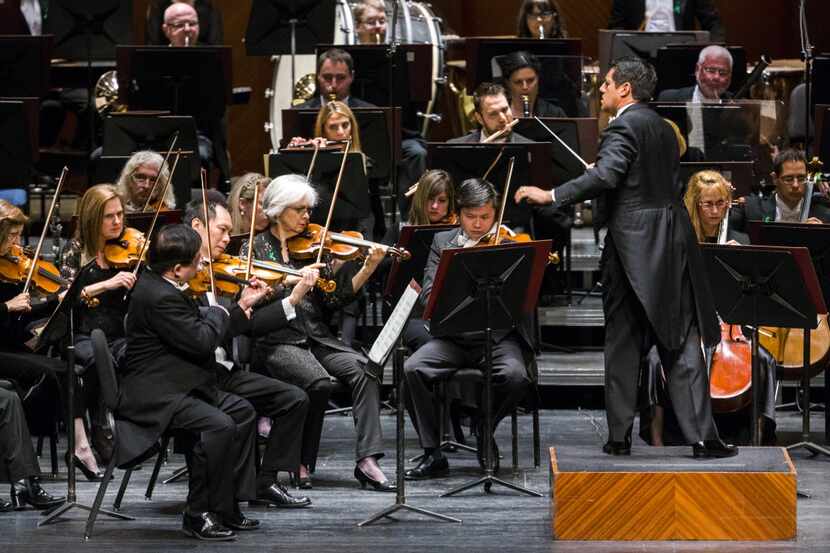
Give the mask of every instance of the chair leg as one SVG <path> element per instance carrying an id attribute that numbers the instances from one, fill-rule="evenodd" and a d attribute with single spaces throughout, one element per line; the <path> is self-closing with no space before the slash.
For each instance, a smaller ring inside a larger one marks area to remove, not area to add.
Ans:
<path id="1" fill-rule="evenodd" d="M 157 482 L 161 467 L 163 463 L 169 441 L 169 438 L 165 437 L 162 442 L 162 444 L 156 459 L 151 476 L 149 480 L 145 494 L 145 498 L 147 501 L 151 500 L 154 489 Z"/>
<path id="2" fill-rule="evenodd" d="M 43 447 L 44 437 L 42 436 L 38 436 L 36 449 L 36 453 L 37 457 L 41 457 L 43 452 Z"/>
<path id="3" fill-rule="evenodd" d="M 121 504 L 132 474 L 134 469 L 129 469 L 125 471 L 114 502 L 113 507 L 115 511 L 121 511 Z"/>
<path id="4" fill-rule="evenodd" d="M 518 418 L 516 409 L 514 408 L 511 413 L 511 418 L 512 460 L 513 472 L 518 473 L 519 458 L 518 449 Z"/>
<path id="5" fill-rule="evenodd" d="M 58 454 L 58 447 L 59 435 L 56 427 L 52 433 L 49 437 L 50 447 L 50 453 L 51 465 L 52 473 L 53 477 L 57 477 L 59 469 Z"/>
<path id="6" fill-rule="evenodd" d="M 115 466 L 115 454 L 108 464 L 104 477 L 100 484 L 86 524 L 84 537 L 86 541 L 91 537 L 95 522 L 108 486 L 110 480 L 112 476 Z"/>
<path id="7" fill-rule="evenodd" d="M 532 412 L 533 438 L 533 451 L 534 465 L 537 470 L 540 466 L 540 453 L 541 455 L 540 447 L 540 419 L 539 410 L 537 406 Z"/>

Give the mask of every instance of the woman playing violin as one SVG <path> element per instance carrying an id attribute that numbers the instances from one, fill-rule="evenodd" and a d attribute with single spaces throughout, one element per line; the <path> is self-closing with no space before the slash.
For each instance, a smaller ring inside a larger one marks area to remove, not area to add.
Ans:
<path id="1" fill-rule="evenodd" d="M 410 208 L 408 223 L 412 225 L 439 224 L 454 224 L 457 220 L 455 201 L 455 188 L 451 176 L 444 170 L 427 170 L 420 179 Z"/>
<path id="2" fill-rule="evenodd" d="M 78 210 L 78 227 L 76 236 L 68 245 L 61 262 L 61 275 L 68 280 L 78 280 L 80 300 L 75 311 L 75 351 L 77 362 L 87 368 L 82 391 L 77 395 L 84 403 L 74 413 L 83 413 L 85 408 L 91 408 L 94 415 L 102 410 L 96 409 L 98 396 L 94 365 L 95 361 L 90 338 L 91 331 L 96 328 L 103 330 L 106 336 L 117 368 L 123 358 L 126 341 L 124 330 L 124 320 L 128 303 L 124 300 L 125 294 L 135 285 L 135 275 L 131 272 L 113 267 L 104 253 L 107 242 L 118 239 L 124 231 L 124 211 L 121 199 L 114 186 L 103 184 L 90 187 L 81 199 Z M 104 421 L 93 418 L 93 441 L 99 454 L 104 458 L 108 458 L 111 446 L 104 437 Z M 87 450 L 76 449 L 76 458 L 80 460 L 78 465 L 90 479 L 99 471 L 93 455 Z M 76 426 L 84 424 L 79 416 L 76 420 Z"/>
<path id="3" fill-rule="evenodd" d="M 357 432 L 355 477 L 364 486 L 368 484 L 377 491 L 394 491 L 394 486 L 387 481 L 376 460 L 383 456 L 379 415 L 379 382 L 364 371 L 365 358 L 336 338 L 327 325 L 334 311 L 352 302 L 385 255 L 383 248 L 372 246 L 364 262 L 346 261 L 336 273 L 337 287 L 335 293 L 325 294 L 315 289 L 307 294 L 296 306 L 296 315 L 285 329 L 272 332 L 257 341 L 254 365 L 278 379 L 301 387 L 308 394 L 310 403 L 302 440 L 299 485 L 305 488 L 311 487 L 310 475 L 315 466 L 325 410 L 332 386 L 331 377 L 338 379 L 350 388 L 353 401 L 353 411 Z M 255 258 L 300 267 L 290 254 L 288 241 L 306 231 L 317 197 L 315 190 L 300 175 L 286 175 L 273 180 L 265 191 L 263 208 L 271 223 L 269 230 L 258 235 L 254 240 L 253 250 Z M 284 288 L 275 295 L 274 301 L 279 301 L 290 292 Z"/>
<path id="4" fill-rule="evenodd" d="M 157 206 L 166 181 L 169 177 L 169 169 L 166 165 L 162 170 L 164 159 L 160 154 L 153 151 L 146 150 L 134 153 L 128 160 L 123 168 L 116 184 L 116 188 L 124 203 L 124 208 L 127 213 L 139 212 L 152 209 Z M 163 199 L 164 209 L 171 210 L 175 208 L 175 200 L 172 186 L 167 188 L 167 192 Z M 148 203 L 151 193 L 152 197 Z"/>
<path id="5" fill-rule="evenodd" d="M 261 208 L 264 191 L 270 181 L 266 176 L 256 173 L 246 173 L 236 179 L 231 189 L 228 199 L 228 207 L 232 220 L 231 235 L 238 235 L 249 231 L 251 224 L 251 215 L 254 211 L 253 207 L 254 193 L 258 187 L 258 207 L 256 211 L 257 217 L 255 227 L 255 232 L 261 232 L 267 229 L 269 225 L 268 220 Z"/>

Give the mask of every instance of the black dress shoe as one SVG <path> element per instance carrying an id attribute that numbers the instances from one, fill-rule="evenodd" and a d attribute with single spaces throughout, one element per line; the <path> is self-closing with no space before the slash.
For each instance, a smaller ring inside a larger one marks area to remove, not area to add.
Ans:
<path id="1" fill-rule="evenodd" d="M 210 541 L 228 541 L 236 538 L 235 532 L 221 524 L 217 515 L 210 512 L 205 512 L 193 515 L 186 512 L 183 514 L 182 531 L 187 535 L 201 540 Z"/>
<path id="2" fill-rule="evenodd" d="M 433 455 L 425 455 L 416 467 L 405 472 L 405 479 L 410 480 L 420 480 L 448 476 L 449 474 L 449 464 L 446 457 L 435 458 Z"/>
<path id="3" fill-rule="evenodd" d="M 260 521 L 255 519 L 248 518 L 237 508 L 233 515 L 229 516 L 224 516 L 222 519 L 222 523 L 227 527 L 233 530 L 244 531 L 257 530 L 260 526 Z"/>
<path id="4" fill-rule="evenodd" d="M 65 502 L 65 497 L 54 497 L 48 494 L 40 485 L 35 476 L 15 482 L 11 487 L 10 495 L 13 508 L 17 510 L 23 509 L 27 504 L 38 510 L 46 510 L 57 506 Z"/>
<path id="5" fill-rule="evenodd" d="M 73 465 L 78 469 L 79 469 L 84 476 L 89 481 L 103 481 L 104 472 L 101 471 L 95 472 L 91 470 L 75 455 L 67 451 L 65 455 L 65 463 L 70 470 Z"/>
<path id="6" fill-rule="evenodd" d="M 387 480 L 381 481 L 374 480 L 364 473 L 360 467 L 356 466 L 354 470 L 354 475 L 360 484 L 362 489 L 365 489 L 367 485 L 370 485 L 374 491 L 385 492 L 393 492 L 397 491 L 396 486 Z"/>
<path id="7" fill-rule="evenodd" d="M 0 513 L 7 512 L 14 510 L 14 507 L 12 503 L 8 501 L 2 500 L 0 500 Z"/>
<path id="8" fill-rule="evenodd" d="M 631 443 L 628 441 L 610 441 L 610 440 L 604 444 L 602 449 L 604 453 L 617 456 L 627 455 L 631 455 Z"/>
<path id="9" fill-rule="evenodd" d="M 309 490 L 313 488 L 312 482 L 310 476 L 301 477 L 296 473 L 290 473 L 290 482 L 292 486 L 298 489 L 305 490 Z"/>
<path id="10" fill-rule="evenodd" d="M 727 444 L 719 439 L 714 440 L 707 440 L 693 444 L 693 456 L 696 458 L 724 458 L 738 455 L 738 448 L 731 444 Z"/>
<path id="11" fill-rule="evenodd" d="M 249 502 L 252 505 L 262 505 L 279 508 L 302 508 L 311 505 L 311 500 L 307 497 L 303 496 L 295 497 L 289 494 L 287 490 L 280 484 L 275 482 L 265 489 L 258 490 L 256 499 Z"/>

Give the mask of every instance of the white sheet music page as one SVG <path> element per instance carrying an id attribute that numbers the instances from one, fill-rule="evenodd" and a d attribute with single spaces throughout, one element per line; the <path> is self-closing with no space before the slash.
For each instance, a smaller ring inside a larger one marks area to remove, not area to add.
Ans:
<path id="1" fill-rule="evenodd" d="M 413 279 L 406 288 L 390 316 L 375 341 L 370 351 L 368 356 L 371 361 L 379 365 L 383 364 L 400 336 L 420 293 L 420 285 Z"/>

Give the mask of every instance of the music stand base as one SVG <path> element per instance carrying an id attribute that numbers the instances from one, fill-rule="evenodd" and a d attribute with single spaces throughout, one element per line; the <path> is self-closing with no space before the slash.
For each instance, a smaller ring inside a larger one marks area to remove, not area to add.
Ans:
<path id="1" fill-rule="evenodd" d="M 492 475 L 486 475 L 475 481 L 464 484 L 449 491 L 441 495 L 441 497 L 449 497 L 467 490 L 483 485 L 486 493 L 491 493 L 491 489 L 494 483 L 533 497 L 543 497 L 540 493 L 500 479 Z"/>
<path id="2" fill-rule="evenodd" d="M 37 524 L 38 527 L 57 522 L 60 516 L 74 508 L 77 508 L 91 512 L 92 508 L 74 501 L 67 501 L 49 511 L 45 511 L 46 517 Z M 98 513 L 118 519 L 123 520 L 134 520 L 134 517 L 102 509 L 99 509 Z"/>
<path id="3" fill-rule="evenodd" d="M 163 480 L 163 484 L 169 484 L 175 482 L 188 475 L 188 468 L 185 466 L 176 470 L 170 477 L 165 480 Z"/>
<path id="4" fill-rule="evenodd" d="M 804 440 L 797 443 L 787 446 L 786 449 L 787 451 L 791 451 L 796 449 L 803 448 L 810 452 L 814 456 L 821 454 L 825 455 L 830 457 L 830 450 L 807 440 Z"/>
<path id="5" fill-rule="evenodd" d="M 401 510 L 405 510 L 411 512 L 427 517 L 452 523 L 463 523 L 460 519 L 434 512 L 404 503 L 396 503 L 374 514 L 367 519 L 361 522 L 356 526 L 361 527 L 370 525 L 383 518 L 391 518 L 391 515 Z"/>

